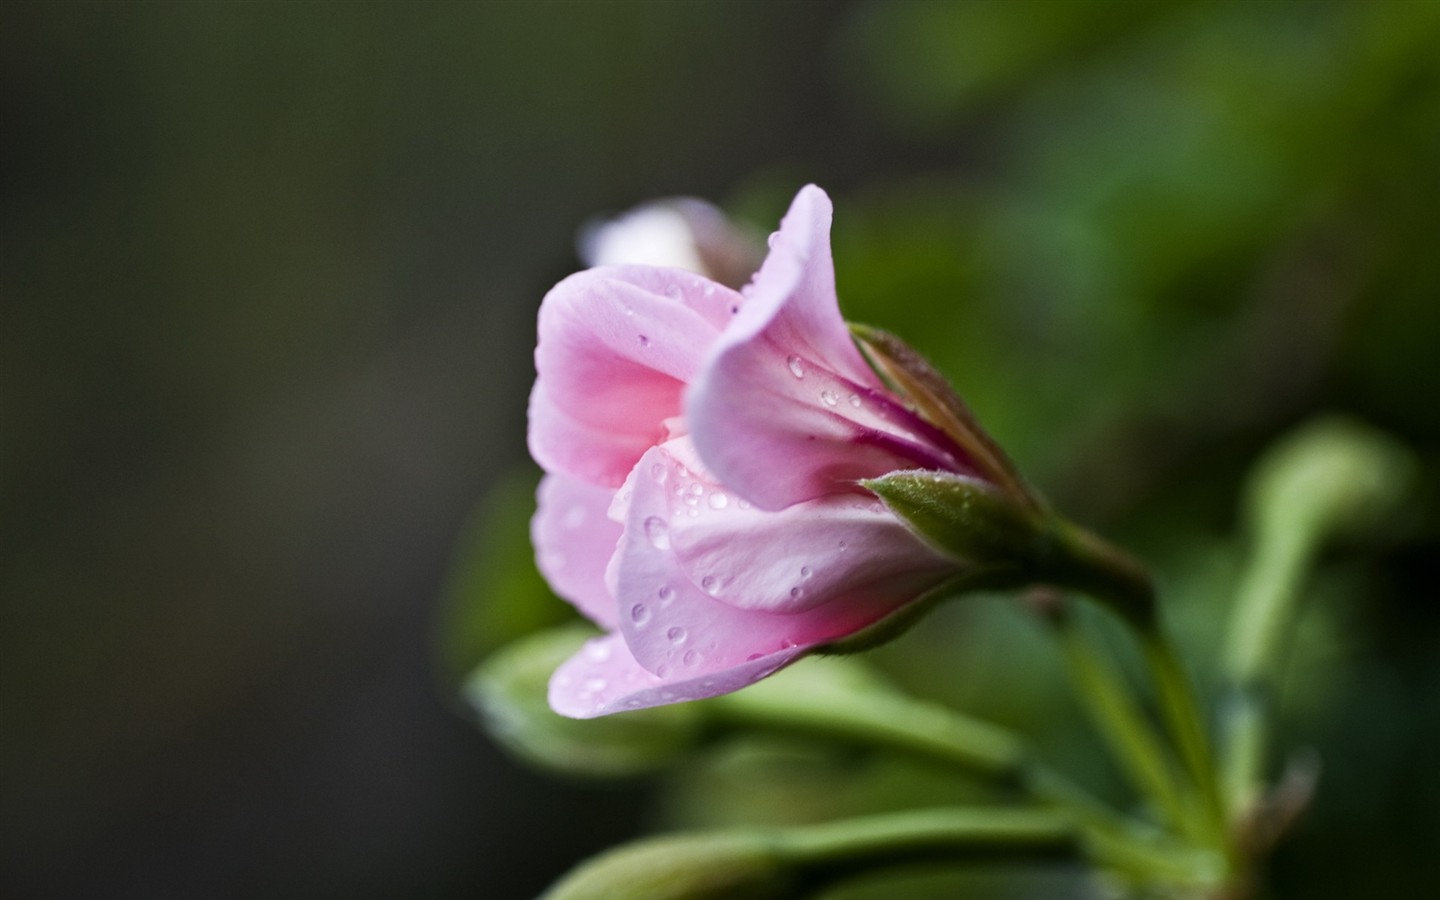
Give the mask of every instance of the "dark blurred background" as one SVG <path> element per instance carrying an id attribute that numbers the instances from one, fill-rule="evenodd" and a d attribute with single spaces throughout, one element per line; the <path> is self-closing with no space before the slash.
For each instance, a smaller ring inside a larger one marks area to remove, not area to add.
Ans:
<path id="1" fill-rule="evenodd" d="M 837 198 L 836 257 L 846 313 L 909 337 L 947 372 L 1036 481 L 1077 518 L 1109 530 L 1157 563 L 1194 653 L 1208 652 L 1244 545 L 1233 533 L 1245 464 L 1280 432 L 1318 412 L 1344 411 L 1389 431 L 1416 450 L 1423 472 L 1406 517 L 1365 549 L 1326 560 L 1285 726 L 1288 740 L 1317 746 L 1328 767 L 1315 813 L 1276 859 L 1276 897 L 1429 896 L 1440 837 L 1440 625 L 1435 488 L 1440 429 L 1440 4 L 1433 2 L 664 2 L 5 2 L 0 12 L 0 890 L 6 897 L 531 896 L 575 861 L 655 821 L 653 788 L 567 784 L 506 760 L 455 699 L 454 605 L 454 570 L 481 503 L 484 535 L 519 535 L 495 565 L 528 566 L 523 512 L 496 512 L 495 487 L 529 482 L 523 435 L 535 309 L 548 286 L 577 267 L 572 236 L 586 219 L 677 192 L 711 198 L 766 232 L 798 185 L 814 180 Z M 941 616 L 890 665 L 902 682 L 1033 731 L 1075 718 L 1047 656 L 999 606 Z M 918 675 L 929 652 L 974 675 L 947 688 Z M 1104 783 L 1109 774 L 1083 746 L 1069 763 Z M 1016 673 L 1008 643 L 1042 656 Z"/>

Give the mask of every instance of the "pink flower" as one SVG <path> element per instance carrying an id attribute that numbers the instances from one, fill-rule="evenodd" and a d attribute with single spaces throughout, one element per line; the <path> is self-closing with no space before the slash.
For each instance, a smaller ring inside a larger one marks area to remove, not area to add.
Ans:
<path id="1" fill-rule="evenodd" d="M 829 246 L 831 204 L 822 190 L 809 185 L 798 194 L 751 285 L 740 293 L 683 270 L 630 266 L 594 268 L 571 276 L 551 290 L 540 309 L 536 383 L 530 399 L 529 449 L 546 472 L 531 530 L 541 570 L 555 590 L 607 631 L 557 670 L 550 683 L 550 704 L 561 714 L 581 718 L 728 693 L 764 678 L 808 651 L 856 635 L 965 569 L 966 563 L 924 541 L 859 482 L 904 469 L 970 478 L 979 476 L 972 455 L 893 394 L 860 354 L 839 311 Z"/>

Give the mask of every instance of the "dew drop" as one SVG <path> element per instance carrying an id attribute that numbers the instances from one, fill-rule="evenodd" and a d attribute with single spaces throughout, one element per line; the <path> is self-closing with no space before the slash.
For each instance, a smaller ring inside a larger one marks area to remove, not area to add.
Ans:
<path id="1" fill-rule="evenodd" d="M 738 314 L 740 308 L 739 304 L 731 304 L 730 311 L 732 315 Z"/>
<path id="2" fill-rule="evenodd" d="M 700 655 L 697 651 L 693 650 L 687 650 L 683 655 L 681 660 L 684 665 L 694 667 L 699 661 Z"/>
<path id="3" fill-rule="evenodd" d="M 670 670 L 668 666 L 662 664 L 657 666 L 654 672 L 656 677 L 663 678 L 669 674 Z"/>
<path id="4" fill-rule="evenodd" d="M 587 646 L 587 655 L 589 659 L 597 663 L 607 661 L 611 655 L 611 648 L 609 644 L 601 643 L 593 643 Z"/>
<path id="5" fill-rule="evenodd" d="M 728 498 L 726 494 L 717 491 L 709 495 L 707 502 L 710 508 L 717 510 L 724 509 L 728 504 Z"/>
<path id="6" fill-rule="evenodd" d="M 666 297 L 672 300 L 679 300 L 682 295 L 682 288 L 677 284 L 671 284 L 665 288 L 664 293 Z"/>
<path id="7" fill-rule="evenodd" d="M 715 292 L 715 283 L 708 281 L 703 283 L 702 292 L 704 297 L 712 297 Z"/>
<path id="8" fill-rule="evenodd" d="M 580 506 L 574 506 L 567 510 L 562 519 L 563 526 L 568 529 L 575 529 L 582 525 L 586 518 L 586 511 L 584 507 Z"/>
<path id="9" fill-rule="evenodd" d="M 767 238 L 767 246 L 773 248 L 781 233 L 778 230 L 771 233 Z"/>
<path id="10" fill-rule="evenodd" d="M 803 378 L 805 374 L 803 362 L 798 356 L 792 355 L 787 358 L 787 367 L 794 377 L 799 378 Z"/>
<path id="11" fill-rule="evenodd" d="M 666 635 L 669 640 L 673 643 L 679 644 L 685 641 L 687 636 L 686 630 L 682 627 L 677 626 L 668 629 Z"/>
<path id="12" fill-rule="evenodd" d="M 831 407 L 837 406 L 839 402 L 839 396 L 832 391 L 828 390 L 822 390 L 819 395 L 820 399 L 824 405 Z"/>
<path id="13" fill-rule="evenodd" d="M 813 571 L 811 567 L 807 566 L 801 566 L 800 573 L 801 577 L 807 579 L 813 576 Z"/>
<path id="14" fill-rule="evenodd" d="M 631 607 L 630 614 L 631 620 L 637 625 L 643 626 L 651 619 L 651 613 L 649 609 L 645 604 L 638 603 Z"/>
<path id="15" fill-rule="evenodd" d="M 707 575 L 701 578 L 700 586 L 708 594 L 714 596 L 718 594 L 720 588 L 718 579 L 712 575 Z"/>
<path id="16" fill-rule="evenodd" d="M 589 692 L 594 693 L 598 693 L 605 690 L 607 683 L 603 678 L 590 678 L 584 684 L 584 689 Z"/>
<path id="17" fill-rule="evenodd" d="M 862 403 L 862 399 L 859 393 L 851 393 L 848 398 L 848 402 L 852 407 L 857 408 L 861 407 Z"/>
<path id="18" fill-rule="evenodd" d="M 648 347 L 650 344 L 650 339 L 644 334 L 638 335 L 638 340 L 641 347 Z"/>
<path id="19" fill-rule="evenodd" d="M 697 497 L 703 494 L 704 488 L 697 482 L 690 485 L 688 490 L 690 494 Z"/>
<path id="20" fill-rule="evenodd" d="M 780 645 L 780 649 L 783 650 L 792 649 L 798 646 L 796 642 L 790 639 L 783 639 Z"/>
<path id="21" fill-rule="evenodd" d="M 804 592 L 803 589 L 797 586 L 798 587 L 792 587 L 789 592 L 790 599 L 798 599 L 803 596 Z"/>
<path id="22" fill-rule="evenodd" d="M 670 546 L 669 525 L 662 519 L 654 515 L 645 519 L 643 525 L 646 536 L 652 545 L 658 549 L 666 549 Z"/>
<path id="23" fill-rule="evenodd" d="M 655 482 L 662 484 L 667 480 L 667 472 L 665 466 L 660 463 L 654 463 L 650 469 L 650 475 Z"/>
<path id="24" fill-rule="evenodd" d="M 759 659 L 765 654 L 759 653 L 752 653 L 747 656 L 746 661 L 754 661 Z"/>
<path id="25" fill-rule="evenodd" d="M 662 604 L 667 604 L 673 600 L 675 593 L 673 588 L 668 585 L 662 585 L 656 593 Z"/>

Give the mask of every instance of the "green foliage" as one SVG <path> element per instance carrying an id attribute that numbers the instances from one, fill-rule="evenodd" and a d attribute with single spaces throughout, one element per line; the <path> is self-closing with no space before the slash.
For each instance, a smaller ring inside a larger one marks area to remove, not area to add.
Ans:
<path id="1" fill-rule="evenodd" d="M 591 720 L 576 720 L 557 715 L 547 703 L 547 684 L 555 668 L 579 649 L 594 632 L 577 626 L 550 630 L 517 640 L 492 656 L 468 678 L 465 688 L 466 698 L 481 715 L 488 731 L 511 751 L 537 765 L 568 775 L 598 778 L 631 776 L 665 767 L 699 744 L 702 715 L 694 704 L 669 705 Z"/>
<path id="2" fill-rule="evenodd" d="M 528 466 L 499 479 L 473 512 L 457 544 L 442 597 L 437 628 L 441 667 L 448 681 L 458 683 L 495 650 L 540 630 L 576 617 L 570 606 L 555 596 L 536 569 L 527 525 L 535 509 L 536 472 Z"/>

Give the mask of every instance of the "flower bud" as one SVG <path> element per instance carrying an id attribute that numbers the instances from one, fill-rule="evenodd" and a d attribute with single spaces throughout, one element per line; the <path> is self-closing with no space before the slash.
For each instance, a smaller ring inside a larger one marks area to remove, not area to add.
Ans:
<path id="1" fill-rule="evenodd" d="M 1414 476 L 1415 462 L 1407 450 L 1391 438 L 1356 421 L 1336 417 L 1319 420 L 1302 427 L 1270 450 L 1257 466 L 1248 490 L 1248 514 L 1257 532 L 1295 531 L 1322 541 L 1328 535 L 1360 532 L 1375 526 L 1398 507 Z"/>
<path id="2" fill-rule="evenodd" d="M 622 777 L 659 769 L 695 746 L 699 739 L 700 716 L 695 708 L 683 705 L 659 707 L 593 721 L 579 721 L 555 714 L 547 700 L 547 683 L 555 667 L 578 651 L 588 635 L 585 629 L 567 627 L 537 633 L 496 653 L 470 677 L 464 690 L 468 701 L 481 713 L 488 731 L 507 749 L 536 765 L 574 775 L 590 777 Z"/>

